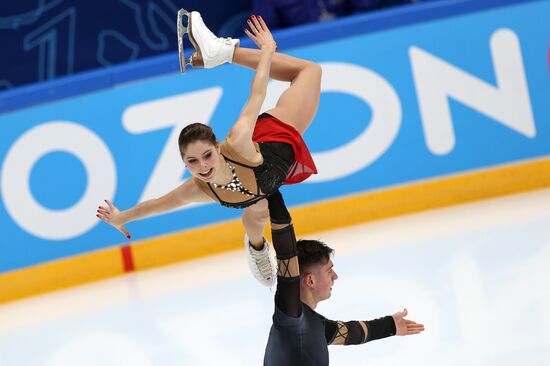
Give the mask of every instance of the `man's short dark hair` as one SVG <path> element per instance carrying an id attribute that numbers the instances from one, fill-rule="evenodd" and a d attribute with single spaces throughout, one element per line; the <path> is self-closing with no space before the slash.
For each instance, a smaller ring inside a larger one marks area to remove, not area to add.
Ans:
<path id="1" fill-rule="evenodd" d="M 300 274 L 303 275 L 311 271 L 312 266 L 319 264 L 322 265 L 326 264 L 334 253 L 334 250 L 326 245 L 325 243 L 319 240 L 306 240 L 302 239 L 297 241 L 297 248 L 300 271 Z"/>

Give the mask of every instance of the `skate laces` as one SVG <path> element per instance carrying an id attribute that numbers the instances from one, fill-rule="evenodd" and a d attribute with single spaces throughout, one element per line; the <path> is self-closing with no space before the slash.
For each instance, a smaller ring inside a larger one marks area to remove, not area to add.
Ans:
<path id="1" fill-rule="evenodd" d="M 225 38 L 215 36 L 212 32 L 213 39 L 214 39 L 218 42 L 227 45 L 231 45 L 232 38 L 229 37 Z"/>
<path id="2" fill-rule="evenodd" d="M 219 37 L 217 36 L 209 30 L 208 30 L 210 38 L 215 41 L 221 44 L 230 45 L 231 45 L 232 38 L 229 37 L 225 38 Z"/>
<path id="3" fill-rule="evenodd" d="M 266 246 L 265 250 L 258 251 L 250 247 L 249 249 L 256 264 L 257 268 L 259 272 L 263 277 L 267 279 L 271 278 L 273 274 L 272 269 L 272 265 L 269 257 L 269 253 Z M 268 244 L 263 244 L 266 245 Z"/>

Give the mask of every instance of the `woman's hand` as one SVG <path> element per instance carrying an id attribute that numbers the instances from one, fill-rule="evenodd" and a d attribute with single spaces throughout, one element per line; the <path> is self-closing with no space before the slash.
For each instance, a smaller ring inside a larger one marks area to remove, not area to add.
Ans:
<path id="1" fill-rule="evenodd" d="M 124 226 L 121 220 L 120 210 L 111 202 L 105 199 L 105 201 L 109 207 L 99 206 L 97 212 L 96 217 L 106 222 L 114 227 L 125 235 L 130 240 L 131 236 Z"/>
<path id="2" fill-rule="evenodd" d="M 257 17 L 252 15 L 251 19 L 248 19 L 247 23 L 251 30 L 245 29 L 247 36 L 253 40 L 257 47 L 263 50 L 265 49 L 270 50 L 274 52 L 277 48 L 276 43 L 269 29 L 264 21 L 261 16 Z"/>

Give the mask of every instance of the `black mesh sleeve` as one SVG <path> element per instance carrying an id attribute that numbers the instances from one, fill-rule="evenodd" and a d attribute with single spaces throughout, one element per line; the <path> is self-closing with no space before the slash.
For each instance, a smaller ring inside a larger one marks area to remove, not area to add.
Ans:
<path id="1" fill-rule="evenodd" d="M 355 345 L 365 343 L 375 339 L 379 339 L 395 335 L 396 330 L 394 321 L 392 316 L 387 316 L 385 317 L 369 321 L 350 321 L 346 322 L 329 320 L 325 318 L 325 335 L 328 345 Z"/>
<path id="2" fill-rule="evenodd" d="M 373 320 L 367 321 L 366 322 L 368 329 L 368 333 L 367 337 L 366 342 L 391 336 L 394 336 L 396 333 L 396 329 L 395 322 L 392 316 L 387 316 Z"/>
<path id="3" fill-rule="evenodd" d="M 295 232 L 291 223 L 291 218 L 285 205 L 281 193 L 278 191 L 268 197 L 269 210 L 272 223 L 283 224 L 289 224 L 285 227 L 277 230 L 272 230 L 273 246 L 275 250 L 278 265 L 277 282 L 277 289 L 275 295 L 275 303 L 279 310 L 289 316 L 300 317 L 302 310 L 300 298 L 300 278 L 296 244 Z"/>
<path id="4" fill-rule="evenodd" d="M 291 225 L 279 230 L 272 230 L 273 245 L 275 249 L 278 263 L 277 284 L 277 289 L 275 295 L 275 305 L 284 313 L 293 317 L 300 317 L 302 309 L 300 298 L 300 280 L 296 247 L 296 241 L 293 226 Z"/>

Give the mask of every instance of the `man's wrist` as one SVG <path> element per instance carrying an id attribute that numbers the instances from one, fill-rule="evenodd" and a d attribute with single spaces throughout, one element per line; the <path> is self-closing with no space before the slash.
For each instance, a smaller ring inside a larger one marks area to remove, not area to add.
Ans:
<path id="1" fill-rule="evenodd" d="M 366 322 L 368 329 L 368 333 L 366 341 L 374 340 L 396 335 L 396 324 L 393 316 L 388 315 L 384 317 Z"/>

